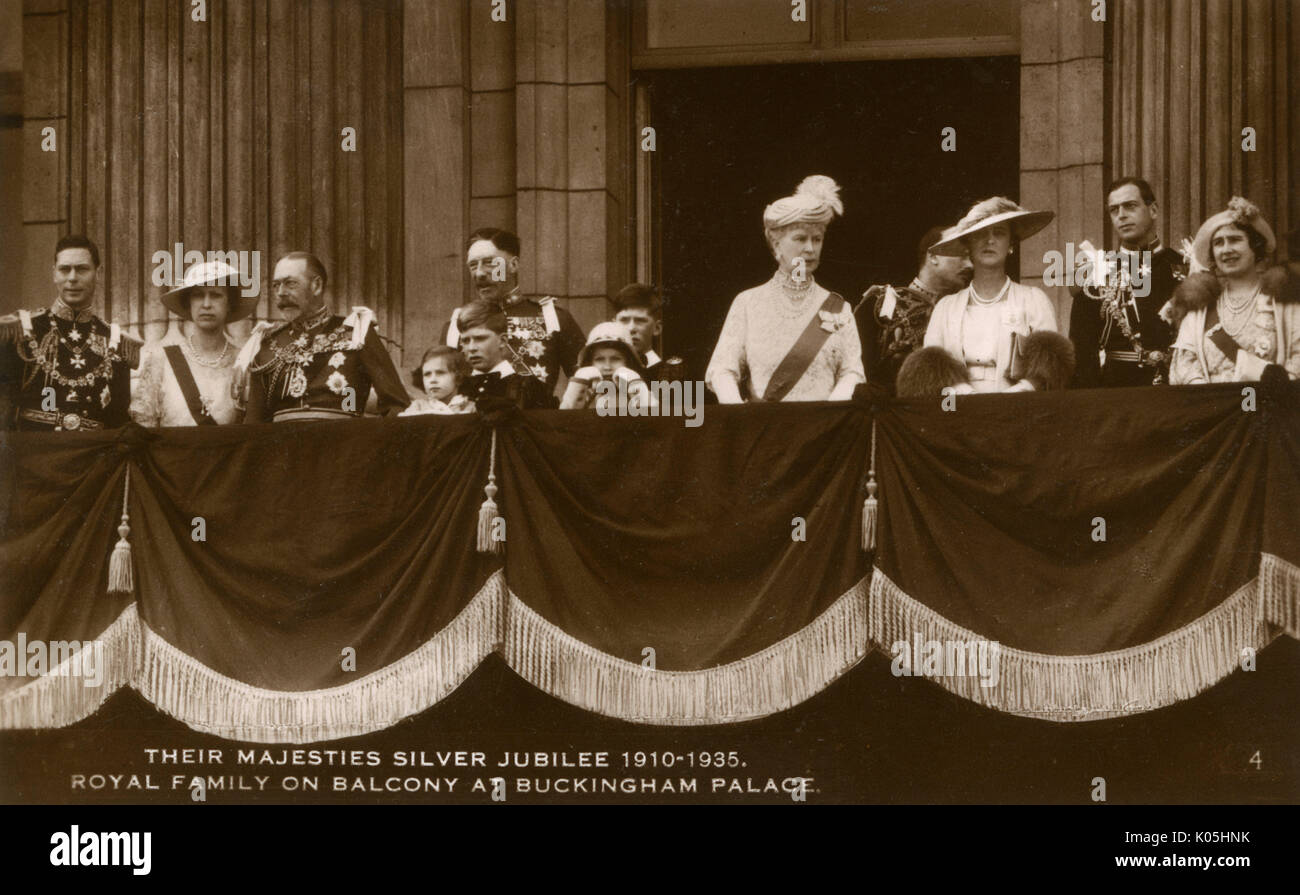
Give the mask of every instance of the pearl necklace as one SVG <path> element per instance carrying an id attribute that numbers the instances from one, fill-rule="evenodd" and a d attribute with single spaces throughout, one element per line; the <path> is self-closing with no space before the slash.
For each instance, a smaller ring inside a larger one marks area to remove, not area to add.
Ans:
<path id="1" fill-rule="evenodd" d="M 1235 339 L 1243 332 L 1249 322 L 1249 318 L 1256 304 L 1256 300 L 1261 290 L 1262 282 L 1250 293 L 1234 302 L 1225 288 L 1221 296 L 1219 305 L 1220 317 L 1225 331 Z M 1229 320 L 1234 325 L 1229 329 Z"/>
<path id="2" fill-rule="evenodd" d="M 214 360 L 205 360 L 199 353 L 192 340 L 192 334 L 187 334 L 186 339 L 192 356 L 196 363 L 209 368 L 217 368 L 221 366 L 226 357 L 232 342 L 226 336 L 220 355 Z"/>
<path id="3" fill-rule="evenodd" d="M 807 276 L 802 284 L 794 283 L 788 275 L 779 270 L 773 278 L 781 289 L 781 293 L 784 301 L 780 303 L 779 314 L 784 319 L 796 319 L 804 313 L 807 307 L 807 299 L 813 292 L 813 281 L 811 275 Z"/>
<path id="4" fill-rule="evenodd" d="M 1009 290 L 1010 282 L 1009 277 L 1004 280 L 1003 285 L 995 297 L 991 299 L 986 299 L 981 296 L 976 289 L 973 283 L 969 286 L 969 292 L 971 297 L 977 304 L 984 305 L 992 305 L 997 303 L 1002 300 Z"/>

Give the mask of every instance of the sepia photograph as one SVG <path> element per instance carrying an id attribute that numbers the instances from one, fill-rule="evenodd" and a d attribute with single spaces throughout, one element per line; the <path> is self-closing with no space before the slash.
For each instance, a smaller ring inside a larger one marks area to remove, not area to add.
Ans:
<path id="1" fill-rule="evenodd" d="M 0 505 L 0 805 L 57 808 L 32 860 L 48 868 L 116 864 L 148 876 L 148 841 L 103 839 L 152 824 L 151 810 L 224 805 L 265 824 L 272 806 L 1071 806 L 1294 806 L 1300 799 L 1300 8 L 1289 0 L 0 0 Z M 1249 868 L 1259 836 L 1233 814 L 1212 829 L 1128 824 L 1075 857 L 1097 867 Z M 119 824 L 87 807 L 137 809 Z"/>

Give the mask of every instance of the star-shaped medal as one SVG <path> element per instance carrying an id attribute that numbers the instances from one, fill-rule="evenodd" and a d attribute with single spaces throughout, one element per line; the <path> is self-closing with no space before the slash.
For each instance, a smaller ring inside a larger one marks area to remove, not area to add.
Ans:
<path id="1" fill-rule="evenodd" d="M 68 337 L 70 340 L 75 342 L 81 340 L 82 336 L 79 330 L 74 326 L 70 330 Z"/>
<path id="2" fill-rule="evenodd" d="M 75 355 L 70 359 L 70 363 L 77 369 L 83 369 L 86 363 L 85 358 L 80 355 Z"/>

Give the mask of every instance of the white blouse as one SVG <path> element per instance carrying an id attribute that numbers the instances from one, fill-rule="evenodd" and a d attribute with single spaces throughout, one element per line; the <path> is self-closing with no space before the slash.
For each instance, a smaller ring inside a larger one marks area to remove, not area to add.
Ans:
<path id="1" fill-rule="evenodd" d="M 153 427 L 164 426 L 193 426 L 197 424 L 181 391 L 163 347 L 172 344 L 179 345 L 210 415 L 220 424 L 235 423 L 241 418 L 230 389 L 237 346 L 230 345 L 218 366 L 214 367 L 195 362 L 186 338 L 177 334 L 171 334 L 159 342 L 149 343 L 142 349 L 138 375 L 132 381 L 130 415 L 140 425 Z"/>

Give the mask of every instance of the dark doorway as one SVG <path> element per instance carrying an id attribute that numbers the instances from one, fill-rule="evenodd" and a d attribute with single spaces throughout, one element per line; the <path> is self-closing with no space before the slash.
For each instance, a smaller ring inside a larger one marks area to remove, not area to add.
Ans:
<path id="1" fill-rule="evenodd" d="M 908 282 L 916 270 L 916 244 L 930 226 L 954 223 L 976 199 L 1019 193 L 1019 61 L 1015 56 L 973 59 L 920 60 L 741 67 L 640 72 L 637 78 L 649 84 L 660 190 L 662 285 L 666 296 L 664 348 L 685 357 L 695 378 L 701 378 L 731 301 L 739 291 L 766 281 L 776 267 L 762 237 L 761 214 L 767 204 L 790 193 L 808 173 L 828 174 L 841 185 L 846 214 L 829 229 L 817 280 L 853 303 L 872 282 Z M 956 128 L 956 152 L 941 151 L 941 130 Z"/>

